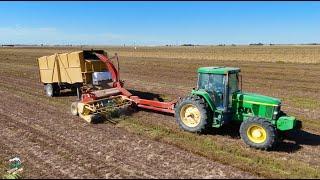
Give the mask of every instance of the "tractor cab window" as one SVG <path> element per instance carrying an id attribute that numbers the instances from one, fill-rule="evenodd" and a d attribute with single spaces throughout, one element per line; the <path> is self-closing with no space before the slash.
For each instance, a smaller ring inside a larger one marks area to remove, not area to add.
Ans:
<path id="1" fill-rule="evenodd" d="M 231 101 L 232 103 L 232 97 L 235 92 L 239 91 L 239 78 L 237 73 L 233 73 L 235 74 L 229 74 L 229 106 L 233 105 L 232 104 Z"/>
<path id="2" fill-rule="evenodd" d="M 209 93 L 217 108 L 222 109 L 224 108 L 223 103 L 224 92 L 225 86 L 225 75 L 215 74 L 207 74 L 201 73 L 199 74 L 198 89 L 202 89 Z"/>

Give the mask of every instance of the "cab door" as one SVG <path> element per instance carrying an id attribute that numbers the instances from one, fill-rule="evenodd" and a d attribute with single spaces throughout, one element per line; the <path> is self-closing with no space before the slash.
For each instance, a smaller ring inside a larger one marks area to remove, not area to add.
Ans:
<path id="1" fill-rule="evenodd" d="M 198 89 L 202 89 L 206 91 L 210 96 L 215 105 L 215 106 L 218 110 L 222 110 L 224 109 L 224 105 L 223 100 L 226 96 L 225 95 L 225 77 L 227 76 L 220 74 L 209 74 L 201 73 L 199 74 Z"/>

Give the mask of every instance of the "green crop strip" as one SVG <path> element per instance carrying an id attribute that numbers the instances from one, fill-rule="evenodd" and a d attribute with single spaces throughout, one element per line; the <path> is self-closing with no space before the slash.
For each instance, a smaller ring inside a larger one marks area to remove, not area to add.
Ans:
<path id="1" fill-rule="evenodd" d="M 0 178 L 3 178 L 4 174 L 5 174 L 6 170 L 4 163 L 2 159 L 0 159 Z"/>
<path id="2" fill-rule="evenodd" d="M 213 141 L 210 137 L 198 135 L 173 129 L 160 125 L 156 125 L 139 121 L 131 117 L 119 122 L 118 126 L 124 128 L 128 131 L 136 134 L 148 137 L 154 140 L 174 145 L 178 147 L 194 153 L 208 158 L 215 161 L 238 168 L 244 171 L 250 172 L 259 176 L 271 178 L 320 178 L 320 170 L 312 167 L 305 163 L 294 160 L 287 160 L 277 159 L 265 153 L 260 153 L 253 149 L 247 149 L 237 145 L 218 142 Z"/>
<path id="3" fill-rule="evenodd" d="M 320 102 L 314 99 L 309 99 L 306 97 L 290 97 L 289 99 L 295 107 L 303 108 L 308 109 L 315 109 L 320 107 Z"/>

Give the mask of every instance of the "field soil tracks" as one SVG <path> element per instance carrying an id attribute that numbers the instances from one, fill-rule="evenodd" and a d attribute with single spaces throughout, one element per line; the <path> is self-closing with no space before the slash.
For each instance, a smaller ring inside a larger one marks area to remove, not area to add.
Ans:
<path id="1" fill-rule="evenodd" d="M 265 58 L 260 47 L 243 47 L 244 50 L 219 47 L 204 49 L 190 48 L 198 57 L 184 57 L 187 48 L 173 48 L 169 50 L 161 48 L 126 48 L 102 47 L 109 53 L 119 52 L 120 60 L 121 78 L 125 80 L 125 87 L 135 93 L 150 98 L 169 100 L 186 95 L 195 85 L 197 77 L 196 68 L 203 66 L 233 66 L 241 68 L 243 77 L 243 90 L 281 98 L 284 103 L 283 110 L 303 121 L 303 130 L 294 134 L 288 134 L 285 140 L 275 150 L 268 152 L 251 149 L 242 142 L 237 133 L 237 127 L 226 127 L 204 135 L 191 134 L 180 130 L 172 116 L 144 111 L 135 112 L 131 116 L 119 118 L 117 123 L 89 124 L 77 117 L 72 116 L 69 110 L 70 104 L 77 98 L 66 91 L 61 97 L 49 98 L 44 95 L 43 85 L 39 83 L 38 68 L 36 58 L 45 55 L 61 52 L 71 52 L 79 48 L 0 48 L 0 88 L 1 102 L 0 115 L 1 127 L 0 169 L 5 169 L 8 159 L 16 155 L 20 157 L 24 165 L 23 178 L 133 178 L 137 177 L 152 178 L 249 178 L 254 177 L 289 178 L 320 178 L 320 159 L 318 155 L 320 150 L 320 88 L 318 84 L 319 60 L 319 47 L 293 47 L 292 51 L 286 47 L 274 47 L 274 52 L 267 48 Z M 206 57 L 209 53 L 218 52 L 219 57 Z M 290 54 L 295 51 L 295 61 L 284 54 Z M 283 60 L 273 59 L 268 62 L 267 57 L 278 57 Z M 242 51 L 242 59 L 235 58 Z M 257 54 L 255 61 L 252 54 Z M 175 56 L 169 57 L 168 52 Z M 253 48 L 250 52 L 247 48 Z"/>

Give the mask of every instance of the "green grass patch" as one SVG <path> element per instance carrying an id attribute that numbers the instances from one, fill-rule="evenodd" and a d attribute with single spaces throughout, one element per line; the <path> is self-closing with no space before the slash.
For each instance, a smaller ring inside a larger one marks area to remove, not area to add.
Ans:
<path id="1" fill-rule="evenodd" d="M 310 99 L 306 97 L 298 97 L 294 96 L 296 97 L 290 97 L 289 101 L 296 107 L 307 109 L 315 109 L 320 107 L 320 101 L 316 99 Z"/>
<path id="2" fill-rule="evenodd" d="M 7 167 L 6 163 L 2 160 L 0 160 L 0 178 L 3 179 L 20 179 L 23 177 L 19 174 L 21 173 L 13 174 L 9 174 L 7 171 Z"/>
<path id="3" fill-rule="evenodd" d="M 287 62 L 280 60 L 276 61 L 275 62 L 275 63 L 280 64 L 285 64 Z"/>
<path id="4" fill-rule="evenodd" d="M 5 164 L 1 158 L 0 161 L 0 178 L 2 178 L 6 173 L 6 169 Z"/>
<path id="5" fill-rule="evenodd" d="M 238 168 L 244 171 L 252 173 L 258 176 L 273 178 L 319 178 L 320 174 L 319 170 L 305 163 L 294 160 L 282 160 L 282 159 L 273 157 L 266 152 L 243 147 L 235 144 L 229 144 L 213 140 L 210 136 L 193 134 L 179 130 L 171 129 L 165 126 L 146 123 L 142 122 L 131 117 L 119 122 L 118 126 L 124 128 L 128 131 L 136 134 L 148 137 L 154 140 L 174 145 L 178 147 L 191 152 L 208 158 L 215 161 Z"/>
<path id="6" fill-rule="evenodd" d="M 171 97 L 163 94 L 160 94 L 159 96 L 164 102 L 172 100 L 171 99 Z"/>
<path id="7" fill-rule="evenodd" d="M 20 174 L 5 174 L 3 177 L 3 179 L 22 179 Z"/>
<path id="8" fill-rule="evenodd" d="M 302 129 L 309 130 L 311 130 L 313 132 L 320 133 L 320 121 L 316 119 L 312 119 L 302 118 L 297 117 L 297 119 L 302 121 Z"/>

